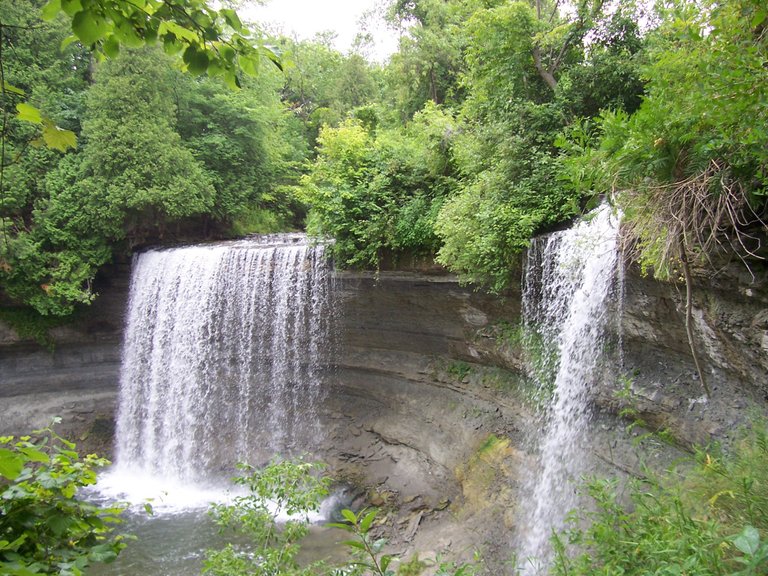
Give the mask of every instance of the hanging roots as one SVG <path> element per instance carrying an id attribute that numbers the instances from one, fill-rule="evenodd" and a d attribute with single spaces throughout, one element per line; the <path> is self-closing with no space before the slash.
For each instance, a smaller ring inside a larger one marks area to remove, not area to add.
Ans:
<path id="1" fill-rule="evenodd" d="M 716 253 L 729 252 L 737 255 L 751 273 L 748 258 L 765 259 L 760 253 L 761 241 L 759 235 L 749 232 L 757 227 L 765 230 L 766 224 L 750 205 L 742 183 L 731 178 L 729 171 L 723 162 L 712 160 L 705 170 L 690 178 L 669 184 L 650 186 L 640 199 L 630 201 L 630 210 L 635 207 L 635 213 L 628 213 L 623 236 L 623 243 L 626 255 L 653 266 L 655 276 L 667 279 L 677 263 L 685 260 L 691 263 L 703 260 L 713 266 L 711 256 Z"/>
<path id="2" fill-rule="evenodd" d="M 626 222 L 622 239 L 624 254 L 643 263 L 653 265 L 655 277 L 667 279 L 679 264 L 686 289 L 685 326 L 689 346 L 702 387 L 707 397 L 711 395 L 694 340 L 692 313 L 692 289 L 691 264 L 704 260 L 713 267 L 712 254 L 725 251 L 737 254 L 754 278 L 747 258 L 765 259 L 759 254 L 761 240 L 759 236 L 748 231 L 756 227 L 765 232 L 766 224 L 750 205 L 742 183 L 732 179 L 724 163 L 712 160 L 703 172 L 687 179 L 669 184 L 649 187 Z"/>

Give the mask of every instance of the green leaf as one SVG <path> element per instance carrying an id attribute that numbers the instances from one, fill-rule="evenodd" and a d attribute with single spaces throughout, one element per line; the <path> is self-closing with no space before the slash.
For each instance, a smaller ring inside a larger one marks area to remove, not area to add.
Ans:
<path id="1" fill-rule="evenodd" d="M 73 16 L 77 13 L 83 10 L 81 0 L 61 0 L 61 9 L 69 16 Z"/>
<path id="2" fill-rule="evenodd" d="M 43 452 L 32 447 L 26 447 L 24 448 L 20 448 L 19 451 L 26 456 L 29 461 L 41 463 L 48 463 L 50 460 L 49 456 Z"/>
<path id="3" fill-rule="evenodd" d="M 239 63 L 241 68 L 244 72 L 250 76 L 255 76 L 258 72 L 259 63 L 257 57 L 241 56 L 239 59 Z"/>
<path id="4" fill-rule="evenodd" d="M 61 491 L 62 495 L 69 499 L 73 498 L 76 492 L 76 486 L 74 483 L 70 483 L 62 488 Z"/>
<path id="5" fill-rule="evenodd" d="M 20 103 L 16 105 L 16 107 L 18 113 L 17 118 L 20 120 L 37 124 L 41 124 L 42 118 L 40 111 L 37 108 L 26 103 Z"/>
<path id="6" fill-rule="evenodd" d="M 104 42 L 102 47 L 104 52 L 108 57 L 113 58 L 117 57 L 119 53 L 120 49 L 120 43 L 115 35 L 111 35 Z"/>
<path id="7" fill-rule="evenodd" d="M 58 438 L 62 445 L 63 445 L 71 450 L 63 450 L 60 452 L 68 457 L 76 458 L 78 457 L 77 453 L 73 452 L 76 447 L 75 443 L 64 438 Z"/>
<path id="8" fill-rule="evenodd" d="M 77 41 L 77 37 L 75 35 L 71 35 L 66 37 L 62 40 L 62 41 L 60 45 L 60 50 L 63 51 L 71 44 L 76 41 Z"/>
<path id="9" fill-rule="evenodd" d="M 225 44 L 219 47 L 220 58 L 225 61 L 229 63 L 233 63 L 236 54 L 235 50 L 230 46 Z"/>
<path id="10" fill-rule="evenodd" d="M 360 523 L 360 532 L 365 534 L 369 531 L 373 521 L 375 519 L 377 511 L 373 510 L 368 513 Z"/>
<path id="11" fill-rule="evenodd" d="M 740 534 L 733 538 L 733 542 L 735 547 L 744 554 L 748 556 L 754 556 L 759 549 L 760 539 L 759 531 L 754 526 L 747 525 Z"/>
<path id="12" fill-rule="evenodd" d="M 72 30 L 84 45 L 90 46 L 103 38 L 105 34 L 109 31 L 110 27 L 105 21 L 92 11 L 88 10 L 82 10 L 74 15 L 72 22 Z"/>
<path id="13" fill-rule="evenodd" d="M 222 9 L 220 12 L 223 16 L 228 25 L 235 30 L 239 32 L 243 30 L 243 25 L 240 19 L 235 10 L 231 9 Z"/>
<path id="14" fill-rule="evenodd" d="M 393 557 L 389 555 L 383 555 L 380 560 L 380 567 L 382 571 L 386 571 L 391 562 Z"/>
<path id="15" fill-rule="evenodd" d="M 356 525 L 357 523 L 357 517 L 354 512 L 348 509 L 342 509 L 341 513 L 344 518 L 349 522 L 352 524 Z"/>
<path id="16" fill-rule="evenodd" d="M 145 44 L 144 40 L 134 27 L 130 21 L 118 22 L 118 24 L 114 30 L 115 39 L 120 43 L 131 48 L 140 48 Z"/>
<path id="17" fill-rule="evenodd" d="M 98 562 L 109 563 L 115 560 L 117 556 L 117 553 L 113 544 L 108 543 L 102 544 L 93 547 L 89 555 L 90 559 L 94 562 Z"/>
<path id="18" fill-rule="evenodd" d="M 154 45 L 157 41 L 158 35 L 157 30 L 153 28 L 146 28 L 144 32 L 144 40 L 147 45 Z"/>
<path id="19" fill-rule="evenodd" d="M 344 530 L 348 532 L 354 532 L 354 528 L 348 524 L 344 523 L 327 523 L 326 526 L 339 529 Z"/>
<path id="20" fill-rule="evenodd" d="M 177 39 L 174 35 L 169 33 L 163 37 L 163 48 L 165 53 L 172 56 L 178 54 L 181 50 L 183 48 L 183 44 L 177 40 Z"/>
<path id="21" fill-rule="evenodd" d="M 47 147 L 64 152 L 71 148 L 75 148 L 77 144 L 77 138 L 74 132 L 60 128 L 47 120 L 43 124 L 43 129 L 42 136 Z"/>
<path id="22" fill-rule="evenodd" d="M 268 46 L 262 46 L 261 51 L 280 71 L 284 71 L 284 70 L 281 58 L 276 47 Z"/>
<path id="23" fill-rule="evenodd" d="M 0 476 L 2 476 L 9 480 L 14 480 L 20 475 L 24 467 L 25 461 L 19 454 L 7 449 L 0 448 Z"/>
<path id="24" fill-rule="evenodd" d="M 3 87 L 4 91 L 14 93 L 22 96 L 25 95 L 25 91 L 10 84 L 6 81 L 3 81 Z"/>
<path id="25" fill-rule="evenodd" d="M 366 549 L 365 545 L 360 541 L 356 540 L 345 540 L 347 541 L 343 541 L 340 543 L 348 547 L 359 549 L 365 551 Z"/>
<path id="26" fill-rule="evenodd" d="M 191 54 L 187 63 L 189 71 L 194 74 L 202 74 L 206 72 L 209 62 L 209 55 L 204 51 L 200 51 L 195 49 Z"/>
<path id="27" fill-rule="evenodd" d="M 8 550 L 15 551 L 27 540 L 28 534 L 24 533 L 18 538 L 12 542 L 5 540 L 0 541 L 0 550 Z"/>
<path id="28" fill-rule="evenodd" d="M 164 38 L 170 34 L 176 38 L 180 38 L 192 42 L 197 41 L 199 37 L 197 33 L 184 27 L 177 23 L 172 21 L 163 21 L 158 28 L 158 36 Z"/>
<path id="29" fill-rule="evenodd" d="M 51 529 L 56 536 L 60 536 L 66 532 L 74 523 L 74 519 L 65 515 L 61 514 L 56 516 L 50 515 L 46 518 L 46 526 Z"/>
<path id="30" fill-rule="evenodd" d="M 229 89 L 235 90 L 241 88 L 241 84 L 239 79 L 233 70 L 227 70 L 224 74 L 224 80 Z"/>
<path id="31" fill-rule="evenodd" d="M 49 0 L 49 2 L 42 8 L 41 13 L 43 20 L 50 21 L 54 19 L 61 10 L 61 0 Z"/>
<path id="32" fill-rule="evenodd" d="M 212 60 L 208 65 L 207 72 L 210 77 L 214 77 L 222 75 L 224 73 L 224 69 L 221 66 L 216 60 Z"/>

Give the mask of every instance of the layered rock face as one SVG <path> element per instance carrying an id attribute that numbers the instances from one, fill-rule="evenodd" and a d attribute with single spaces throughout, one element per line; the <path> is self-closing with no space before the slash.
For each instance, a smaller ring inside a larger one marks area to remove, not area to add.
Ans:
<path id="1" fill-rule="evenodd" d="M 768 396 L 768 270 L 764 264 L 755 262 L 750 271 L 741 263 L 733 263 L 722 268 L 714 278 L 698 274 L 693 291 L 692 321 L 695 343 L 701 359 L 704 376 L 713 394 L 707 399 L 693 363 L 685 326 L 685 286 L 656 282 L 631 269 L 626 279 L 621 327 L 622 357 L 623 366 L 617 367 L 623 371 L 629 396 L 618 394 L 617 386 L 600 389 L 599 402 L 613 413 L 631 403 L 643 420 L 658 429 L 668 429 L 684 445 L 704 445 L 727 437 L 755 417 L 765 413 Z"/>
<path id="2" fill-rule="evenodd" d="M 505 514 L 512 515 L 515 486 L 523 458 L 524 424 L 529 418 L 530 383 L 522 370 L 520 359 L 506 344 L 505 333 L 520 320 L 520 294 L 498 298 L 459 287 L 452 277 L 396 273 L 373 275 L 342 273 L 337 276 L 340 339 L 333 391 L 329 396 L 328 431 L 329 456 L 336 475 L 370 487 L 369 500 L 393 505 L 387 518 L 391 539 L 397 545 L 429 554 L 464 551 L 468 554 L 479 544 L 507 549 L 510 542 L 502 529 Z"/>
<path id="3" fill-rule="evenodd" d="M 90 440 L 90 446 L 109 454 L 119 374 L 124 313 L 130 277 L 130 268 L 126 265 L 112 267 L 107 276 L 100 278 L 97 288 L 100 295 L 90 308 L 80 313 L 72 324 L 52 329 L 50 346 L 43 346 L 33 341 L 20 339 L 10 327 L 0 322 L 0 435 L 25 433 L 49 425 L 55 416 L 63 419 L 57 431 L 79 440 Z"/>

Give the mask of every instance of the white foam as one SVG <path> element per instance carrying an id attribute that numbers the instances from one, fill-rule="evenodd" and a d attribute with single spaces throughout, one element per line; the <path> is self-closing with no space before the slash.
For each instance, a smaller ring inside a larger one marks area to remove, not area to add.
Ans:
<path id="1" fill-rule="evenodd" d="M 88 495 L 94 499 L 106 502 L 127 504 L 130 512 L 143 512 L 147 505 L 151 506 L 153 515 L 183 514 L 196 510 L 206 510 L 214 504 L 234 504 L 235 498 L 248 495 L 242 486 L 227 482 L 187 483 L 172 477 L 162 477 L 145 471 L 123 467 L 115 467 L 99 475 L 97 484 L 88 490 Z M 318 511 L 307 514 L 307 520 L 314 524 L 326 522 L 338 507 L 340 500 L 340 494 L 332 494 L 323 500 Z M 292 517 L 282 511 L 277 517 L 277 522 L 285 522 Z M 270 510 L 275 512 L 275 506 L 271 505 Z"/>
<path id="2" fill-rule="evenodd" d="M 155 514 L 171 514 L 209 508 L 211 504 L 230 502 L 237 495 L 243 493 L 236 491 L 237 486 L 220 483 L 187 483 L 172 477 L 164 477 L 138 470 L 119 467 L 107 471 L 99 476 L 97 483 L 90 492 L 97 497 L 108 501 L 127 503 L 132 511 L 143 510 L 148 503 Z"/>

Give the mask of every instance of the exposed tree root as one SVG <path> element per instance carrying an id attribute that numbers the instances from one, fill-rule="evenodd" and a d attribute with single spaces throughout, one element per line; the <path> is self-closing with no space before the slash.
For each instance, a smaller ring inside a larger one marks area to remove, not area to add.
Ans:
<path id="1" fill-rule="evenodd" d="M 693 299 L 691 266 L 700 263 L 714 266 L 712 255 L 724 252 L 734 254 L 741 260 L 754 279 L 749 259 L 765 259 L 760 253 L 762 237 L 750 231 L 758 227 L 765 232 L 766 224 L 750 205 L 743 184 L 731 176 L 729 168 L 724 162 L 712 160 L 705 169 L 694 176 L 666 184 L 655 184 L 631 195 L 627 203 L 628 207 L 623 237 L 624 251 L 646 267 L 650 265 L 656 278 L 682 280 L 686 286 L 685 324 L 688 341 L 699 378 L 708 398 L 711 394 L 695 344 L 692 316 Z"/>

